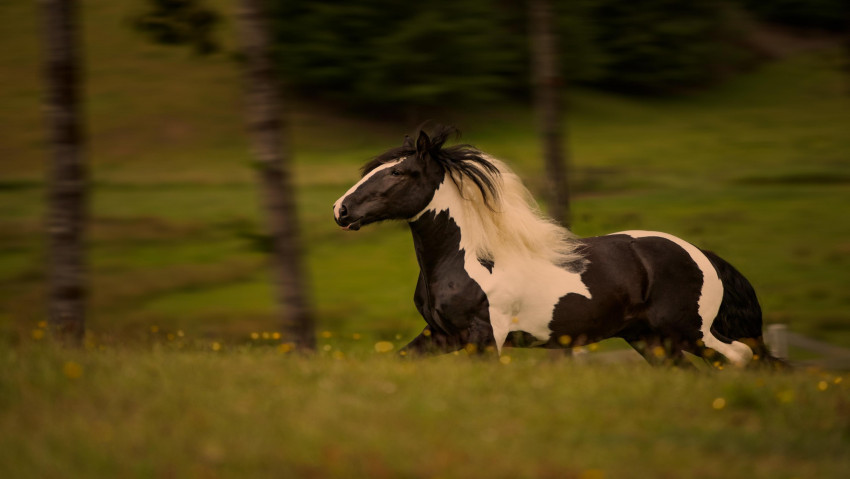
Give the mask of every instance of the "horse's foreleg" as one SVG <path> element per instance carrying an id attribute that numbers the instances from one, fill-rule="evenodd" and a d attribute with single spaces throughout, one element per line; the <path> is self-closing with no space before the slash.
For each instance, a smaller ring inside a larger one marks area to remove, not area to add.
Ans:
<path id="1" fill-rule="evenodd" d="M 426 356 L 444 354 L 457 351 L 464 347 L 464 343 L 460 338 L 433 331 L 430 326 L 426 326 L 421 333 L 400 350 L 399 354 L 402 356 Z"/>
<path id="2" fill-rule="evenodd" d="M 463 347 L 469 354 L 484 355 L 498 355 L 498 350 L 493 328 L 489 321 L 478 318 L 473 318 L 468 329 L 462 335 Z"/>

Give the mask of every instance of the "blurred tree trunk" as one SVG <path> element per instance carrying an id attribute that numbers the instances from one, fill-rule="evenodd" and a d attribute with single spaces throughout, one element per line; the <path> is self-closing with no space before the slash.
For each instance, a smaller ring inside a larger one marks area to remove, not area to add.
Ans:
<path id="1" fill-rule="evenodd" d="M 563 80 L 560 74 L 560 66 L 558 62 L 557 39 L 553 28 L 554 14 L 550 0 L 529 0 L 529 27 L 531 46 L 533 93 L 535 112 L 542 142 L 547 184 L 546 194 L 550 215 L 562 225 L 570 227 L 570 208 L 568 174 L 569 154 L 565 146 L 563 122 L 562 94 Z"/>
<path id="2" fill-rule="evenodd" d="M 282 100 L 270 53 L 270 32 L 264 8 L 264 0 L 241 0 L 238 12 L 239 32 L 243 49 L 246 95 L 246 112 L 247 124 L 256 158 L 256 167 L 268 229 L 271 236 L 273 274 L 285 337 L 299 348 L 310 350 L 315 348 L 314 323 L 302 261 L 303 255 L 300 244 L 294 191 L 291 173 L 289 147 L 285 124 L 282 119 Z"/>
<path id="3" fill-rule="evenodd" d="M 542 142 L 546 176 L 546 197 L 550 214 L 557 222 L 566 227 L 571 227 L 568 173 L 568 153 L 565 149 L 562 122 L 562 81 L 557 51 L 557 39 L 553 30 L 553 18 L 554 14 L 550 0 L 529 0 L 529 27 L 531 46 L 533 95 L 535 112 Z M 565 356 L 572 357 L 572 348 L 566 348 L 562 350 L 552 349 L 549 354 L 551 359 L 558 359 Z"/>
<path id="4" fill-rule="evenodd" d="M 87 212 L 87 178 L 83 155 L 84 142 L 81 125 L 80 96 L 79 48 L 76 28 L 77 2 L 73 0 L 41 0 L 45 45 L 46 112 L 52 156 L 48 181 L 48 204 L 46 222 L 48 240 L 48 322 L 54 338 L 68 345 L 80 345 L 84 337 L 87 288 L 86 277 L 84 235 Z"/>

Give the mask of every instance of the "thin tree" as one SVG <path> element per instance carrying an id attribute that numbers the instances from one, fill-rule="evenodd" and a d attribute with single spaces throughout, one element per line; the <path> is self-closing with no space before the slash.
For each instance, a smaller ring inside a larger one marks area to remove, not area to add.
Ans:
<path id="1" fill-rule="evenodd" d="M 283 118 L 282 98 L 270 53 L 270 29 L 265 12 L 263 0 L 241 0 L 238 12 L 239 34 L 243 48 L 246 96 L 246 112 L 247 124 L 256 159 L 256 167 L 267 225 L 271 238 L 273 272 L 277 298 L 282 315 L 281 322 L 286 336 L 301 349 L 315 349 L 314 321 L 306 287 L 302 248 L 300 244 L 294 190 L 291 172 L 290 147 Z"/>
<path id="2" fill-rule="evenodd" d="M 41 0 L 45 44 L 46 114 L 52 155 L 48 180 L 48 204 L 46 222 L 48 241 L 48 322 L 53 336 L 62 342 L 71 345 L 80 345 L 84 337 L 87 288 L 84 238 L 87 210 L 87 177 L 83 151 L 84 141 L 82 130 L 79 45 L 77 31 L 77 2 L 73 0 Z"/>
<path id="3" fill-rule="evenodd" d="M 529 27 L 531 48 L 534 107 L 541 139 L 545 166 L 547 187 L 545 194 L 551 216 L 564 226 L 570 227 L 570 199 L 568 177 L 569 153 L 565 146 L 566 142 L 563 120 L 563 79 L 560 73 L 557 48 L 557 38 L 553 28 L 554 14 L 550 0 L 529 0 Z"/>

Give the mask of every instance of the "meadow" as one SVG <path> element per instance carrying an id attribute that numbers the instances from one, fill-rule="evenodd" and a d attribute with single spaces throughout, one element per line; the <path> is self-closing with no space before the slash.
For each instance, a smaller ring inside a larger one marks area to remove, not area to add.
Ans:
<path id="1" fill-rule="evenodd" d="M 44 344 L 44 247 L 42 235 L 46 152 L 41 107 L 38 24 L 32 4 L 0 3 L 0 332 L 0 473 L 3 477 L 190 476 L 281 475 L 291 477 L 843 477 L 850 471 L 850 396 L 841 373 L 809 370 L 774 375 L 726 370 L 704 374 L 651 369 L 640 364 L 586 365 L 553 360 L 537 351 L 511 351 L 502 362 L 480 362 L 458 354 L 421 362 L 396 361 L 391 354 L 423 326 L 411 302 L 417 271 L 407 226 L 388 222 L 353 233 L 339 231 L 331 217 L 331 203 L 357 179 L 359 165 L 399 141 L 415 124 L 293 99 L 290 121 L 301 222 L 319 331 L 318 353 L 307 358 L 291 354 L 278 333 L 263 246 L 263 228 L 242 121 L 239 70 L 229 54 L 200 59 L 185 51 L 150 45 L 128 29 L 125 20 L 133 8 L 118 1 L 85 5 L 86 91 L 92 189 L 90 241 L 91 307 L 85 351 L 55 351 Z M 569 135 L 574 171 L 573 230 L 582 237 L 636 228 L 667 231 L 720 254 L 741 270 L 757 289 L 768 323 L 786 323 L 794 331 L 850 348 L 850 80 L 840 69 L 841 51 L 828 47 L 768 63 L 712 89 L 671 98 L 640 99 L 578 89 L 570 97 Z M 461 127 L 463 140 L 509 162 L 536 193 L 542 186 L 542 169 L 532 113 L 522 103 L 509 103 L 443 113 L 435 119 Z M 614 341 L 600 345 L 601 351 L 623 346 Z"/>

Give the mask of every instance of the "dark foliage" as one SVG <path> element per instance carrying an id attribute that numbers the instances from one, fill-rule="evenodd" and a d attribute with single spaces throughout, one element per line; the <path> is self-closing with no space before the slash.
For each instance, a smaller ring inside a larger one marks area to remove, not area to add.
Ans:
<path id="1" fill-rule="evenodd" d="M 131 17 L 133 27 L 157 43 L 173 45 L 189 45 L 200 55 L 212 54 L 221 48 L 214 37 L 215 27 L 221 23 L 220 15 L 208 7 L 204 5 L 203 0 L 145 0 L 146 5 L 144 11 Z"/>
<path id="2" fill-rule="evenodd" d="M 598 83 L 621 90 L 653 94 L 674 92 L 714 83 L 729 72 L 739 70 L 751 61 L 752 54 L 741 48 L 743 32 L 736 29 L 733 14 L 728 7 L 714 0 L 643 0 L 637 1 L 601 0 L 596 2 L 592 12 L 592 18 L 596 27 L 595 43 L 603 55 Z"/>
<path id="3" fill-rule="evenodd" d="M 275 20 L 278 65 L 287 81 L 304 93 L 326 97 L 349 104 L 367 104 L 373 107 L 388 104 L 420 105 L 461 99 L 490 100 L 509 90 L 525 68 L 522 55 L 524 38 L 513 31 L 515 22 L 511 6 L 475 0 L 426 0 L 405 4 L 389 0 L 375 0 L 360 2 L 340 2 L 325 0 L 275 0 L 272 13 Z"/>
<path id="4" fill-rule="evenodd" d="M 850 30 L 850 3 L 846 0 L 738 0 L 746 8 L 765 20 L 794 27 L 810 28 L 838 32 Z"/>
<path id="5" fill-rule="evenodd" d="M 508 96 L 527 95 L 530 77 L 526 1 L 424 0 L 400 7 L 398 3 L 388 0 L 342 3 L 325 0 L 272 1 L 276 35 L 276 61 L 283 77 L 303 94 L 331 99 L 342 104 L 392 108 L 443 103 L 490 101 Z M 562 55 L 562 77 L 567 81 L 641 92 L 665 93 L 707 84 L 743 65 L 739 32 L 729 27 L 728 6 L 713 0 L 583 0 L 555 3 L 556 22 Z"/>

